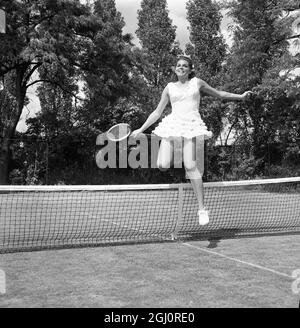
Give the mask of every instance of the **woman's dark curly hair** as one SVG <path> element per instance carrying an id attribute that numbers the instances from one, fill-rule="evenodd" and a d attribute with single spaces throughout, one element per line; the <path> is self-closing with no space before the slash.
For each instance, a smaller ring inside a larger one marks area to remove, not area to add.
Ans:
<path id="1" fill-rule="evenodd" d="M 179 60 L 184 60 L 188 63 L 190 70 L 191 68 L 191 73 L 189 75 L 189 79 L 191 79 L 196 76 L 194 68 L 194 65 L 191 58 L 189 56 L 181 55 L 177 57 L 177 61 L 176 64 L 177 64 Z M 176 74 L 175 73 L 175 66 L 174 69 L 174 76 L 173 74 L 174 78 L 173 79 L 177 81 L 178 81 L 178 78 Z"/>

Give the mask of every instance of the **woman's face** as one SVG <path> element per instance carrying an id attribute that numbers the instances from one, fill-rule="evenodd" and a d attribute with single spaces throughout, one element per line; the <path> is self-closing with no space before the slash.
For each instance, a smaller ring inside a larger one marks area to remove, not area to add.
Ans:
<path id="1" fill-rule="evenodd" d="M 175 70 L 175 74 L 176 74 L 178 78 L 181 77 L 188 77 L 191 72 L 191 70 L 188 61 L 184 60 L 185 59 L 180 59 L 177 63 Z"/>

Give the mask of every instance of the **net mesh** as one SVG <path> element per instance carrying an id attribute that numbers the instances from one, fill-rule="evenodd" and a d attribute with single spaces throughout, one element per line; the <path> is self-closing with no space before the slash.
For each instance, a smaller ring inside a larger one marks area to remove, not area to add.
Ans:
<path id="1" fill-rule="evenodd" d="M 190 184 L 168 185 L 94 186 L 58 186 L 52 187 L 0 186 L 0 252 L 19 251 L 35 249 L 124 243 L 168 240 L 175 236 L 179 238 L 221 238 L 252 235 L 283 233 L 300 233 L 300 178 L 288 179 L 219 183 L 205 183 L 205 204 L 210 213 L 210 223 L 206 226 L 199 226 L 197 216 L 197 202 Z"/>

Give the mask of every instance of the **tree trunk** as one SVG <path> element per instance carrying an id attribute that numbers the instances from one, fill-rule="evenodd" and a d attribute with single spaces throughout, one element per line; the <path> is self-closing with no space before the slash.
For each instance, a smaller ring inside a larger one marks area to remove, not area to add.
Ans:
<path id="1" fill-rule="evenodd" d="M 15 96 L 5 87 L 0 93 L 0 120 L 1 118 L 0 127 L 0 184 L 9 184 L 9 172 L 10 150 L 10 145 L 15 133 L 16 127 L 20 118 L 22 111 L 24 103 L 25 95 L 25 90 L 22 90 L 21 86 L 22 74 L 23 72 L 17 74 L 16 85 L 16 91 L 17 96 Z"/>
<path id="2" fill-rule="evenodd" d="M 0 150 L 0 185 L 5 185 L 9 183 L 8 174 L 8 170 L 10 157 L 9 154 L 10 140 L 8 139 L 1 141 Z"/>

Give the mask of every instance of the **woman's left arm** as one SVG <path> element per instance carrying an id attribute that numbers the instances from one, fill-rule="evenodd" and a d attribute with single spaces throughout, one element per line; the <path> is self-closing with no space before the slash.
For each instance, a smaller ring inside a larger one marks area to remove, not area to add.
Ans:
<path id="1" fill-rule="evenodd" d="M 204 81 L 199 79 L 198 82 L 199 90 L 202 91 L 207 94 L 217 98 L 228 100 L 239 100 L 243 101 L 250 97 L 252 93 L 251 91 L 247 91 L 240 95 L 241 94 L 236 94 L 218 90 L 214 88 L 209 85 Z"/>

